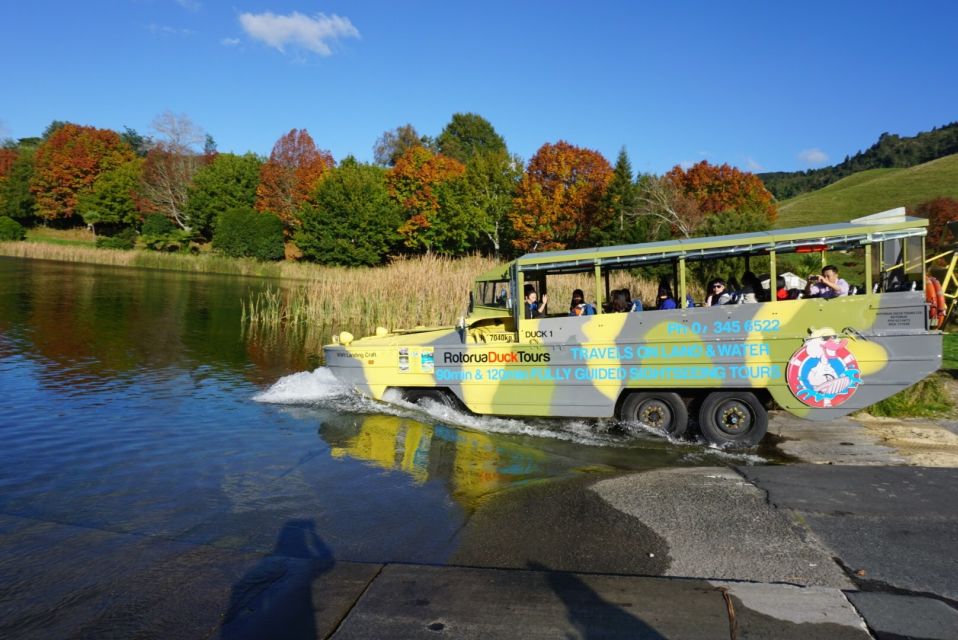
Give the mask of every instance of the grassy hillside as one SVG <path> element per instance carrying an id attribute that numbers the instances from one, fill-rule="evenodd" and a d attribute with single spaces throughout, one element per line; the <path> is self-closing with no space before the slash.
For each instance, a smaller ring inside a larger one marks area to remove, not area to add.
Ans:
<path id="1" fill-rule="evenodd" d="M 914 207 L 929 200 L 942 196 L 958 198 L 958 153 L 913 167 L 897 169 L 876 169 L 859 172 L 819 190 L 790 199 L 780 203 L 777 227 L 789 227 L 838 222 L 900 206 Z"/>

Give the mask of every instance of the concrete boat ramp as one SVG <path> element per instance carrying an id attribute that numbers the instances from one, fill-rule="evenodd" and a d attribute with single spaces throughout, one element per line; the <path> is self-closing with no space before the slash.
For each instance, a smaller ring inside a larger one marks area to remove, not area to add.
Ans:
<path id="1" fill-rule="evenodd" d="M 614 476 L 589 474 L 510 489 L 483 500 L 455 535 L 453 554 L 443 566 L 416 564 L 398 557 L 385 562 L 359 562 L 322 553 L 265 555 L 0 514 L 0 637 L 9 638 L 753 638 L 919 638 L 958 639 L 958 466 L 949 466 L 951 441 L 941 433 L 928 435 L 917 445 L 901 446 L 909 432 L 938 428 L 954 435 L 949 426 L 912 424 L 874 428 L 865 421 L 822 427 L 775 417 L 772 428 L 782 452 L 806 462 L 785 465 L 671 468 Z M 81 565 L 73 551 L 102 547 L 97 566 Z M 32 592 L 27 584 L 48 586 L 43 594 Z M 44 562 L 36 562 L 38 547 L 44 550 Z"/>

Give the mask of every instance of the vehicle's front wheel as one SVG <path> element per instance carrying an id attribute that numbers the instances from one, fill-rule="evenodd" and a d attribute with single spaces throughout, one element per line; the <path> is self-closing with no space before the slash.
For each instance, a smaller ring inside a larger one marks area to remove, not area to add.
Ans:
<path id="1" fill-rule="evenodd" d="M 629 422 L 638 422 L 673 437 L 678 438 L 684 435 L 688 426 L 688 413 L 684 402 L 678 394 L 667 392 L 651 393 L 632 393 L 623 402 L 620 412 L 620 419 Z"/>
<path id="2" fill-rule="evenodd" d="M 702 404 L 699 413 L 699 426 L 703 436 L 711 444 L 736 448 L 747 448 L 757 445 L 766 434 L 768 425 L 768 414 L 755 396 L 748 392 L 715 392 L 708 395 Z"/>
<path id="3" fill-rule="evenodd" d="M 451 394 L 439 389 L 422 389 L 412 388 L 402 390 L 402 399 L 411 404 L 420 405 L 425 401 L 430 401 L 434 403 L 451 409 L 460 410 L 461 406 L 457 399 L 451 396 Z"/>

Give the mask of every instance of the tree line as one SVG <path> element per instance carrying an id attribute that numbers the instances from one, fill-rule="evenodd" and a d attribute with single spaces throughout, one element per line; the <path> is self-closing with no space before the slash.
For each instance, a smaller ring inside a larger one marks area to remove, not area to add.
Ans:
<path id="1" fill-rule="evenodd" d="M 55 121 L 38 137 L 5 142 L 0 149 L 0 214 L 22 225 L 89 226 L 106 246 L 131 246 L 170 251 L 195 249 L 208 244 L 229 255 L 247 255 L 265 259 L 300 258 L 326 264 L 379 265 L 398 255 L 431 253 L 452 256 L 479 253 L 504 258 L 527 252 L 768 229 L 776 217 L 774 198 L 756 175 L 725 165 L 676 166 L 663 175 L 635 174 L 624 148 L 612 164 L 598 152 L 563 141 L 543 144 L 527 163 L 511 152 L 489 121 L 477 114 L 457 113 L 436 137 L 423 136 L 410 123 L 385 132 L 375 143 L 373 163 L 364 163 L 349 155 L 338 162 L 303 129 L 293 129 L 278 139 L 269 155 L 219 153 L 214 140 L 187 117 L 164 113 L 153 122 L 154 135 L 144 136 L 127 127 L 123 132 Z"/>
<path id="2" fill-rule="evenodd" d="M 870 169 L 910 167 L 953 154 L 958 153 L 958 122 L 954 122 L 911 137 L 904 137 L 894 134 L 882 133 L 877 142 L 866 150 L 857 152 L 854 156 L 846 156 L 842 163 L 824 168 L 793 172 L 771 172 L 758 174 L 764 183 L 777 199 L 782 200 L 822 188 L 854 173 Z"/>

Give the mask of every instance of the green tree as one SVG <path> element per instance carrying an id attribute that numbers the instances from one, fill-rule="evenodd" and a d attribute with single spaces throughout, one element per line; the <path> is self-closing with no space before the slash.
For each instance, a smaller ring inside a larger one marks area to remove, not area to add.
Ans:
<path id="1" fill-rule="evenodd" d="M 120 134 L 121 139 L 128 144 L 138 157 L 145 157 L 153 143 L 153 141 L 150 137 L 141 135 L 134 129 L 124 126 L 124 132 Z"/>
<path id="2" fill-rule="evenodd" d="M 83 218 L 84 222 L 96 231 L 96 225 L 118 226 L 135 224 L 141 216 L 137 205 L 139 188 L 143 164 L 143 158 L 137 158 L 104 172 L 95 180 L 91 188 L 78 196 L 77 213 Z"/>
<path id="3" fill-rule="evenodd" d="M 471 113 L 456 113 L 437 138 L 439 152 L 446 156 L 454 158 L 466 165 L 474 155 L 487 154 L 494 154 L 506 152 L 506 145 L 504 140 L 487 120 L 481 116 Z"/>
<path id="4" fill-rule="evenodd" d="M 255 202 L 261 164 L 261 160 L 251 152 L 242 156 L 226 153 L 217 155 L 211 163 L 202 167 L 197 171 L 187 192 L 186 222 L 189 230 L 211 238 L 216 221 L 221 214 L 231 209 L 253 207 Z"/>
<path id="5" fill-rule="evenodd" d="M 498 257 L 502 251 L 509 252 L 514 233 L 509 217 L 516 191 L 523 172 L 523 163 L 518 157 L 509 155 L 506 149 L 474 155 L 467 164 L 464 178 L 456 183 L 460 192 L 457 199 L 462 212 L 469 221 L 464 229 L 476 231 L 475 236 L 470 238 L 471 248 L 477 248 Z"/>
<path id="6" fill-rule="evenodd" d="M 397 230 L 403 221 L 403 210 L 387 193 L 384 168 L 360 163 L 353 157 L 348 157 L 319 184 L 301 212 L 302 226 L 295 236 L 296 244 L 308 259 L 324 264 L 338 264 L 352 266 L 370 266 L 382 264 L 401 241 Z"/>
<path id="7" fill-rule="evenodd" d="M 411 123 L 398 127 L 394 130 L 384 132 L 376 142 L 373 148 L 375 163 L 381 166 L 395 166 L 399 159 L 410 149 L 417 146 L 430 147 L 429 140 L 426 136 L 420 136 Z"/>
<path id="8" fill-rule="evenodd" d="M 35 146 L 21 144 L 18 150 L 17 156 L 8 172 L 0 184 L 0 215 L 24 222 L 33 219 L 35 215 L 35 198 L 30 188 L 34 173 L 35 161 Z"/>
<path id="9" fill-rule="evenodd" d="M 634 216 L 638 203 L 638 184 L 634 176 L 631 162 L 624 146 L 618 154 L 612 177 L 603 199 L 602 208 L 607 211 L 608 223 L 594 230 L 592 244 L 602 246 L 624 244 L 649 241 L 650 231 L 647 219 Z"/>

